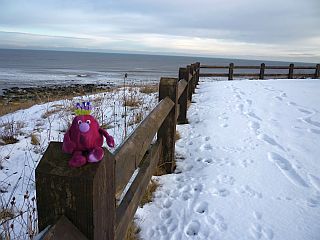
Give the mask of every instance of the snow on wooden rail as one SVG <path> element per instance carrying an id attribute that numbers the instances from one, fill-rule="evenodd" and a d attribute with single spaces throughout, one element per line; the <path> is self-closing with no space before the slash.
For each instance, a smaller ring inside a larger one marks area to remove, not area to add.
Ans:
<path id="1" fill-rule="evenodd" d="M 234 77 L 248 77 L 256 79 L 275 78 L 286 78 L 290 79 L 297 78 L 320 78 L 320 64 L 313 66 L 294 66 L 294 64 L 290 64 L 289 66 L 267 66 L 263 63 L 259 66 L 236 66 L 232 63 L 230 63 L 229 66 L 221 66 L 201 65 L 200 68 L 205 69 L 227 69 L 230 71 L 227 73 L 200 73 L 200 77 L 228 77 L 228 80 L 233 80 Z M 234 69 L 260 69 L 260 73 L 234 73 Z M 266 69 L 280 70 L 284 70 L 288 69 L 288 73 L 265 73 Z M 313 70 L 313 72 L 303 73 L 295 73 L 294 70 Z"/>
<path id="2" fill-rule="evenodd" d="M 141 199 L 157 166 L 162 166 L 168 174 L 174 171 L 175 136 L 177 123 L 187 123 L 186 113 L 188 100 L 192 100 L 192 95 L 199 80 L 200 62 L 179 69 L 179 78 L 161 78 L 159 88 L 159 103 L 126 140 L 111 154 L 106 148 L 104 159 L 98 164 L 88 164 L 80 168 L 73 169 L 68 166 L 69 155 L 62 152 L 62 142 L 51 142 L 43 156 L 36 170 L 36 184 L 39 230 L 43 230 L 49 225 L 53 226 L 47 233 L 44 239 L 71 239 L 70 235 L 82 233 L 87 239 L 99 239 L 120 240 L 124 239 L 127 229 L 131 222 Z M 116 203 L 116 193 L 123 190 L 126 185 L 128 189 L 119 204 Z M 140 170 L 129 187 L 128 182 L 137 168 Z M 152 142 L 157 133 L 156 142 Z M 62 220 L 69 224 L 61 224 Z M 71 234 L 62 235 L 63 232 Z"/>

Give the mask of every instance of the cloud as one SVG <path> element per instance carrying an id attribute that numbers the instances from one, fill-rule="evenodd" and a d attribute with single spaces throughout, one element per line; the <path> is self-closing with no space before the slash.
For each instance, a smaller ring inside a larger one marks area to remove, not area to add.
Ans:
<path id="1" fill-rule="evenodd" d="M 122 49 L 144 51 L 175 52 L 179 53 L 188 52 L 195 54 L 199 52 L 214 56 L 219 55 L 246 56 L 274 55 L 289 58 L 296 53 L 300 56 L 313 56 L 315 62 L 319 60 L 320 42 L 314 40 L 320 38 L 318 27 L 320 20 L 320 5 L 317 0 L 310 0 L 302 1 L 296 0 L 270 1 L 254 0 L 204 0 L 192 1 L 172 0 L 153 1 L 145 0 L 89 1 L 54 0 L 44 1 L 36 0 L 32 1 L 20 0 L 15 1 L 1 0 L 0 17 L 0 31 L 7 32 L 19 32 L 23 34 L 32 34 L 32 41 L 28 39 L 23 43 L 49 47 L 52 41 L 43 39 L 43 35 L 52 36 L 60 36 L 59 45 L 63 46 L 64 40 L 66 46 L 74 44 L 77 48 Z M 11 33 L 12 42 L 22 42 L 22 38 L 18 41 Z M 0 46 L 5 44 L 0 39 Z M 68 40 L 67 36 L 75 39 Z M 35 35 L 39 35 L 38 39 Z"/>

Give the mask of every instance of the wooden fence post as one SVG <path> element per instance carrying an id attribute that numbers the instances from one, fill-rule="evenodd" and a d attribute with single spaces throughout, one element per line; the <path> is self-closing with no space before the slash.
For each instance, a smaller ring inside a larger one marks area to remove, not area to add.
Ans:
<path id="1" fill-rule="evenodd" d="M 289 66 L 289 70 L 288 79 L 293 79 L 294 64 L 291 63 Z"/>
<path id="2" fill-rule="evenodd" d="M 196 63 L 197 69 L 196 83 L 198 85 L 199 84 L 200 70 L 200 62 L 198 62 Z"/>
<path id="3" fill-rule="evenodd" d="M 190 76 L 191 72 L 191 67 L 189 64 L 186 69 L 186 79 L 185 79 L 188 83 L 188 87 L 187 85 L 188 91 L 188 99 L 191 103 L 192 99 L 192 85 Z"/>
<path id="4" fill-rule="evenodd" d="M 170 112 L 164 121 L 159 130 L 157 135 L 162 141 L 163 146 L 162 151 L 162 157 L 160 161 L 159 165 L 163 166 L 167 173 L 171 173 L 174 171 L 175 145 L 176 126 L 177 120 L 176 121 L 177 107 L 177 88 L 178 78 L 161 78 L 160 82 L 159 91 L 159 101 L 167 97 L 169 97 L 175 104 L 175 105 Z"/>
<path id="5" fill-rule="evenodd" d="M 191 64 L 191 76 L 192 74 L 191 79 L 192 93 L 192 94 L 195 93 L 195 87 L 196 85 L 195 80 L 196 82 L 195 77 L 195 65 L 193 64 Z"/>
<path id="6" fill-rule="evenodd" d="M 114 240 L 115 216 L 116 203 L 115 200 L 115 163 L 113 155 L 106 150 L 104 158 L 100 163 L 92 164 L 88 164 L 79 168 L 72 168 L 67 165 L 71 155 L 62 153 L 62 143 L 54 142 L 50 142 L 48 147 L 36 169 L 36 185 L 37 199 L 38 221 L 39 230 L 41 231 L 49 225 L 54 225 L 59 219 L 63 215 L 69 219 L 73 225 L 77 228 L 89 239 L 97 240 L 102 239 Z"/>
<path id="7" fill-rule="evenodd" d="M 178 101 L 179 105 L 180 105 L 179 112 L 178 120 L 177 120 L 179 124 L 184 124 L 188 123 L 187 116 L 187 112 L 188 94 L 188 85 L 187 85 L 180 97 Z M 179 80 L 183 79 L 187 81 L 186 70 L 186 68 L 179 68 Z"/>
<path id="8" fill-rule="evenodd" d="M 265 63 L 261 63 L 260 70 L 259 79 L 264 79 L 265 65 Z"/>
<path id="9" fill-rule="evenodd" d="M 315 79 L 320 78 L 320 64 L 317 64 L 316 67 L 315 74 L 314 78 L 315 76 Z"/>
<path id="10" fill-rule="evenodd" d="M 229 64 L 229 69 L 228 80 L 233 80 L 233 74 L 234 64 L 232 63 Z"/>

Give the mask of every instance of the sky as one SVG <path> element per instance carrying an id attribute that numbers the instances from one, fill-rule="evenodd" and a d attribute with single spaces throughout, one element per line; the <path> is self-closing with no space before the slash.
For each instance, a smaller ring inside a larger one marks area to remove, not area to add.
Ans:
<path id="1" fill-rule="evenodd" d="M 110 52 L 125 52 L 200 56 L 234 58 L 277 60 L 290 60 L 320 63 L 320 0 L 203 0 L 194 1 L 182 0 L 163 0 L 159 1 L 147 0 L 48 0 L 0 0 L 0 48 L 18 48 L 87 51 Z"/>

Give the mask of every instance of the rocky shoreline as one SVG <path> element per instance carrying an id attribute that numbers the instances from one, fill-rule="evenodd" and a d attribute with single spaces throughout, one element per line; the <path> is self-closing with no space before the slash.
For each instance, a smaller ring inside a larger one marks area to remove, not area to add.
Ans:
<path id="1" fill-rule="evenodd" d="M 36 87 L 25 87 L 27 88 L 14 87 L 7 89 L 3 89 L 3 93 L 0 97 L 0 103 L 10 103 L 28 101 L 41 100 L 45 100 L 49 98 L 54 98 L 66 96 L 70 96 L 91 94 L 107 90 L 116 86 L 112 84 L 71 84 L 69 85 L 55 85 Z"/>

